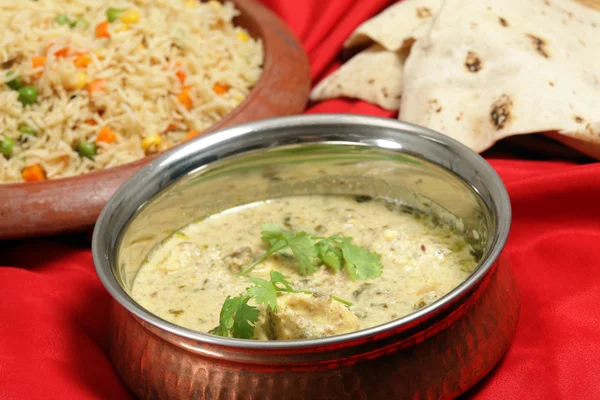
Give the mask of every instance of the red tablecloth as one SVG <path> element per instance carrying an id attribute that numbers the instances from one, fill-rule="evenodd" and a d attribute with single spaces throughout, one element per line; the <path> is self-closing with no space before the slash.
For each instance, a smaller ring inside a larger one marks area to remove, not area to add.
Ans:
<path id="1" fill-rule="evenodd" d="M 517 277 L 522 295 L 522 309 L 517 334 L 509 351 L 492 373 L 470 391 L 464 398 L 485 399 L 584 399 L 600 398 L 600 293 L 600 164 L 578 164 L 572 161 L 541 161 L 522 159 L 509 146 L 507 151 L 486 155 L 507 185 L 514 210 L 513 227 L 506 250 Z M 107 314 L 109 299 L 94 271 L 88 241 L 82 236 L 75 236 L 0 243 L 0 270 L 0 399 L 127 399 L 132 398 L 113 370 L 106 353 Z M 300 1 L 264 0 L 267 4 L 286 20 L 303 42 L 309 55 L 315 80 L 339 64 L 335 60 L 343 41 L 358 24 L 387 6 L 391 2 L 383 0 L 308 0 Z M 393 114 L 362 102 L 335 100 L 312 107 L 308 112 L 344 112 L 388 116 Z"/>

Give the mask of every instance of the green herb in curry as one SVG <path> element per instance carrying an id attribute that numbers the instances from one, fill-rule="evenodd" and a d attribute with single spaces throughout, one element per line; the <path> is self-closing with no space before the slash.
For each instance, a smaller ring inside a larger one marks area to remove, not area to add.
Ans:
<path id="1" fill-rule="evenodd" d="M 258 259 L 244 268 L 239 274 L 240 276 L 248 274 L 252 269 L 272 255 L 286 249 L 290 249 L 299 266 L 300 275 L 309 275 L 315 272 L 317 265 L 317 259 L 327 266 L 335 270 L 345 269 L 353 280 L 364 280 L 380 277 L 383 267 L 380 261 L 380 256 L 362 247 L 352 244 L 352 238 L 339 236 L 321 237 L 304 232 L 294 232 L 283 230 L 278 224 L 263 224 L 262 228 L 262 240 L 270 244 L 269 249 Z"/>
<path id="2" fill-rule="evenodd" d="M 259 311 L 257 307 L 247 304 L 252 298 L 256 304 L 263 305 L 273 311 L 277 311 L 277 293 L 281 292 L 313 294 L 309 291 L 296 290 L 291 287 L 291 285 L 280 272 L 275 271 L 271 271 L 269 281 L 256 277 L 249 277 L 246 281 L 255 285 L 246 289 L 246 293 L 233 297 L 227 296 L 220 313 L 220 324 L 209 332 L 216 335 L 227 337 L 230 335 L 235 338 L 249 339 L 253 337 L 254 333 L 254 324 L 258 321 Z M 352 303 L 337 297 L 331 296 L 331 298 L 348 306 L 352 306 Z"/>

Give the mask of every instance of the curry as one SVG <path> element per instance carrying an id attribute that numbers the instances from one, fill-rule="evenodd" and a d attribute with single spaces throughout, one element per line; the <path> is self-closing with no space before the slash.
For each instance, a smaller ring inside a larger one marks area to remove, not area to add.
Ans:
<path id="1" fill-rule="evenodd" d="M 404 205 L 368 197 L 312 195 L 279 198 L 240 206 L 193 223 L 174 233 L 151 252 L 134 281 L 131 295 L 147 310 L 172 323 L 198 331 L 261 340 L 283 340 L 325 337 L 372 327 L 397 319 L 429 305 L 449 292 L 466 279 L 478 265 L 473 249 L 459 232 L 430 215 Z"/>

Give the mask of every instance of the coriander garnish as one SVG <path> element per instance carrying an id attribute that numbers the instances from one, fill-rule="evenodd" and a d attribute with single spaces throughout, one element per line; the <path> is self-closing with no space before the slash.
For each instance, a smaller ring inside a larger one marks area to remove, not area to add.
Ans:
<path id="1" fill-rule="evenodd" d="M 231 336 L 235 338 L 250 339 L 254 336 L 254 324 L 258 321 L 259 311 L 257 307 L 247 304 L 252 299 L 258 304 L 263 305 L 273 311 L 277 311 L 277 292 L 300 293 L 313 294 L 309 291 L 296 290 L 291 287 L 291 285 L 279 271 L 270 271 L 270 281 L 255 277 L 249 277 L 247 281 L 255 285 L 247 288 L 246 292 L 235 297 L 227 296 L 220 313 L 219 325 L 213 329 L 208 333 L 226 337 Z M 352 303 L 331 295 L 331 298 L 348 306 L 352 306 Z"/>
<path id="2" fill-rule="evenodd" d="M 364 280 L 379 277 L 383 268 L 379 255 L 359 246 L 352 244 L 352 238 L 339 236 L 321 237 L 304 232 L 293 232 L 281 229 L 277 224 L 263 224 L 262 228 L 262 240 L 269 243 L 270 247 L 259 259 L 242 269 L 239 275 L 245 275 L 270 256 L 276 253 L 289 248 L 297 261 L 301 275 L 309 275 L 315 272 L 317 265 L 316 258 L 320 259 L 322 263 L 335 270 L 345 269 L 353 280 Z"/>

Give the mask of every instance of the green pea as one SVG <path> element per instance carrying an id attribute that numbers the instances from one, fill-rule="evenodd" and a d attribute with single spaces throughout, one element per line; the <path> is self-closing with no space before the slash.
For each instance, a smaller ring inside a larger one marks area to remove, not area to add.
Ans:
<path id="1" fill-rule="evenodd" d="M 92 142 L 82 142 L 78 145 L 77 149 L 77 153 L 78 152 L 80 156 L 85 157 L 91 159 L 96 155 L 97 149 L 96 145 Z"/>
<path id="2" fill-rule="evenodd" d="M 71 22 L 69 17 L 65 14 L 60 14 L 55 18 L 55 22 L 59 24 L 60 25 L 69 25 L 73 22 Z"/>
<path id="3" fill-rule="evenodd" d="M 36 88 L 32 86 L 25 86 L 18 89 L 19 95 L 19 101 L 24 105 L 29 105 L 34 104 L 37 102 L 37 98 L 38 94 Z"/>
<path id="4" fill-rule="evenodd" d="M 77 26 L 88 27 L 89 25 L 88 21 L 83 18 L 79 17 L 73 21 L 70 22 L 70 26 L 71 28 L 75 28 Z"/>
<path id="5" fill-rule="evenodd" d="M 4 155 L 7 158 L 11 156 L 13 150 L 14 144 L 14 140 L 10 139 L 12 138 L 5 137 L 5 138 L 0 139 L 0 154 Z"/>
<path id="6" fill-rule="evenodd" d="M 8 87 L 14 90 L 17 90 L 23 87 L 23 83 L 19 75 L 14 78 L 6 83 Z M 7 77 L 11 78 L 11 76 L 15 75 L 15 71 L 8 71 L 7 73 Z"/>
<path id="7" fill-rule="evenodd" d="M 25 124 L 21 125 L 20 125 L 18 129 L 21 133 L 22 134 L 21 137 L 23 137 L 23 135 L 36 136 L 37 136 L 37 132 L 30 126 Z"/>
<path id="8" fill-rule="evenodd" d="M 111 7 L 106 10 L 106 16 L 108 21 L 111 22 L 111 23 L 116 21 L 119 17 L 122 11 L 121 9 L 113 8 Z"/>

